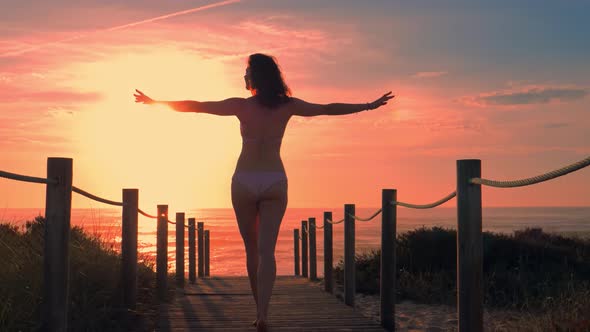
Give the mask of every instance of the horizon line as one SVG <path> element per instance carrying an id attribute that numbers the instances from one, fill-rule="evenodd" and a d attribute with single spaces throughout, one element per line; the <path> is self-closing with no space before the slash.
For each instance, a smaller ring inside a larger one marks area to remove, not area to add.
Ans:
<path id="1" fill-rule="evenodd" d="M 523 205 L 495 205 L 491 206 L 482 206 L 482 208 L 590 208 L 590 205 Z M 72 207 L 72 209 L 120 209 L 120 207 Z M 0 212 L 5 209 L 45 209 L 45 207 L 4 207 L 0 208 Z M 332 209 L 335 207 L 287 207 L 287 209 Z M 201 209 L 234 209 L 231 207 L 201 207 L 197 208 L 190 208 L 190 210 Z M 382 207 L 376 206 L 362 206 L 356 205 L 355 208 L 368 209 L 378 209 Z M 447 209 L 451 208 L 456 209 L 456 206 L 440 206 L 431 209 Z M 404 208 L 405 209 L 412 209 L 410 208 Z"/>

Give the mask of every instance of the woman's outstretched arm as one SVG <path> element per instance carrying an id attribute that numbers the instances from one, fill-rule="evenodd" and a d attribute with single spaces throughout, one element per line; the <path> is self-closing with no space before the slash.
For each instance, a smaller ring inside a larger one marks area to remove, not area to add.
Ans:
<path id="1" fill-rule="evenodd" d="M 316 104 L 307 102 L 293 97 L 293 115 L 306 116 L 329 115 L 341 115 L 354 113 L 366 110 L 371 110 L 387 104 L 387 101 L 395 97 L 396 96 L 390 94 L 393 92 L 388 92 L 378 99 L 370 103 L 356 104 L 335 103 L 325 104 Z"/>
<path id="2" fill-rule="evenodd" d="M 244 98 L 231 98 L 220 101 L 210 101 L 202 102 L 189 100 L 179 101 L 161 101 L 155 100 L 147 96 L 137 89 L 135 94 L 136 102 L 147 104 L 162 104 L 170 106 L 173 110 L 181 112 L 190 112 L 205 113 L 223 116 L 236 115 L 237 113 L 243 106 Z"/>

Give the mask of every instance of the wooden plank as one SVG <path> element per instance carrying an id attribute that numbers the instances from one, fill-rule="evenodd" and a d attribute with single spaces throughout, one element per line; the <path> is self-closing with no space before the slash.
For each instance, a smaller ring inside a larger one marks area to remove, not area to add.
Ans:
<path id="1" fill-rule="evenodd" d="M 250 290 L 250 285 L 247 277 L 214 277 L 212 278 L 201 278 L 193 285 L 187 286 L 183 292 L 179 292 L 173 302 L 165 306 L 158 331 L 254 331 L 251 323 L 256 316 L 256 306 Z M 330 294 L 325 292 L 317 285 L 304 278 L 291 276 L 279 276 L 276 280 L 269 310 L 269 326 L 272 331 L 384 331 L 377 322 L 365 317 Z"/>

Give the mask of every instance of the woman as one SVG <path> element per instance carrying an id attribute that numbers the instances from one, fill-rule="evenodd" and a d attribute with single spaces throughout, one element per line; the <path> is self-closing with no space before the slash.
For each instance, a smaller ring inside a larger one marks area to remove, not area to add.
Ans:
<path id="1" fill-rule="evenodd" d="M 206 113 L 224 116 L 237 116 L 240 122 L 240 128 L 243 141 L 242 148 L 232 180 L 231 187 L 232 202 L 240 232 L 244 242 L 247 258 L 247 270 L 253 295 L 257 306 L 257 319 L 254 323 L 259 331 L 266 331 L 268 307 L 276 274 L 275 247 L 280 225 L 286 209 L 288 181 L 280 155 L 280 148 L 287 123 L 292 116 L 340 115 L 375 109 L 386 104 L 388 100 L 394 97 L 390 92 L 371 103 L 355 104 L 314 104 L 292 97 L 289 89 L 283 80 L 281 72 L 273 57 L 262 54 L 251 54 L 248 60 L 248 66 L 244 77 L 246 88 L 251 91 L 252 98 L 231 98 L 221 101 L 207 102 L 189 101 L 155 101 L 136 89 L 136 102 L 147 104 L 166 104 L 176 111 Z"/>

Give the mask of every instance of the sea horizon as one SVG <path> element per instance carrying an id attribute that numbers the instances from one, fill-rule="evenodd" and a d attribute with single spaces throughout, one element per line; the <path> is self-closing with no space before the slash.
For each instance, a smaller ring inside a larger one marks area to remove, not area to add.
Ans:
<path id="1" fill-rule="evenodd" d="M 570 236 L 590 237 L 590 207 L 583 206 L 575 207 L 550 207 L 546 206 L 534 207 L 482 207 L 483 220 L 482 225 L 483 231 L 510 234 L 514 231 L 529 228 L 541 228 L 545 231 Z M 194 217 L 205 224 L 205 229 L 210 229 L 211 253 L 211 275 L 246 275 L 244 246 L 235 219 L 233 208 L 194 208 L 185 210 L 185 223 L 188 217 Z M 294 269 L 293 260 L 294 240 L 293 229 L 301 229 L 301 221 L 314 217 L 318 226 L 323 225 L 323 211 L 332 211 L 334 221 L 343 218 L 343 208 L 294 208 L 287 208 L 280 230 L 276 248 L 277 271 L 278 275 L 292 275 Z M 121 207 L 109 208 L 73 208 L 71 212 L 71 226 L 79 226 L 89 233 L 100 237 L 116 249 L 120 245 Z M 439 227 L 456 229 L 456 208 L 451 206 L 425 210 L 398 208 L 397 234 L 423 227 Z M 369 222 L 356 222 L 356 249 L 357 253 L 378 249 L 380 244 L 381 220 L 378 216 Z M 138 225 L 138 251 L 155 258 L 156 221 L 140 215 Z M 22 227 L 26 221 L 33 220 L 36 215 L 43 215 L 45 208 L 0 208 L 0 223 L 7 223 Z M 333 226 L 334 262 L 338 262 L 343 254 L 343 224 Z M 173 270 L 175 262 L 175 226 L 168 225 L 168 261 Z M 318 272 L 322 276 L 323 256 L 323 229 L 317 229 L 317 254 Z M 356 214 L 361 217 L 369 217 L 379 208 L 356 207 Z M 176 211 L 169 211 L 169 219 L 174 221 Z M 189 242 L 185 231 L 185 249 Z"/>

